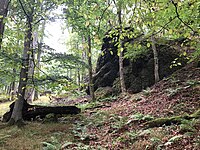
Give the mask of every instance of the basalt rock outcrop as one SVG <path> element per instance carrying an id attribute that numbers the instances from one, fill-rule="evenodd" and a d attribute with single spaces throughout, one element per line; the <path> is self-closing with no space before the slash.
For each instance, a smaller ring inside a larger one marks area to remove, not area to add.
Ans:
<path id="1" fill-rule="evenodd" d="M 146 53 L 142 54 L 142 55 L 134 60 L 124 59 L 124 67 L 125 83 L 128 91 L 132 93 L 136 93 L 154 84 L 154 62 L 153 53 L 151 47 L 149 47 Z M 96 69 L 96 73 L 94 76 L 94 86 L 95 90 L 101 87 L 113 86 L 119 76 L 119 64 L 117 52 L 117 45 L 115 41 L 111 37 L 108 36 L 103 39 L 103 43 L 101 51 L 102 51 L 102 55 L 98 59 Z M 176 40 L 170 40 L 163 42 L 166 44 L 155 44 L 158 52 L 159 66 L 159 71 L 160 79 L 167 77 L 172 74 L 172 73 L 186 64 L 186 60 L 182 58 L 180 60 L 180 52 L 177 47 L 179 47 L 184 40 L 185 39 L 180 39 Z M 181 62 L 181 66 L 178 66 L 170 68 L 175 58 L 179 58 L 179 62 Z M 133 39 L 123 42 L 130 42 L 134 43 Z M 141 42 L 145 45 L 146 45 L 146 42 Z"/>

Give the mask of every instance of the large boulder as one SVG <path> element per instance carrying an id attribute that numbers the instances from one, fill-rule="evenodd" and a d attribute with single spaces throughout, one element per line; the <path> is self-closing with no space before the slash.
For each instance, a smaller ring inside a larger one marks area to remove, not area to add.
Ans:
<path id="1" fill-rule="evenodd" d="M 145 54 L 142 55 L 134 60 L 124 59 L 124 67 L 125 83 L 128 91 L 132 93 L 140 92 L 141 90 L 146 88 L 154 84 L 154 63 L 153 52 L 150 46 Z M 103 39 L 103 43 L 101 51 L 102 51 L 102 55 L 98 59 L 96 69 L 96 73 L 94 76 L 94 87 L 96 91 L 100 87 L 104 87 L 111 86 L 112 88 L 114 82 L 119 76 L 119 64 L 117 52 L 117 47 L 116 40 L 112 39 L 117 37 L 112 38 L 108 36 Z M 155 44 L 158 52 L 159 66 L 159 74 L 161 79 L 170 75 L 175 71 L 186 64 L 186 59 L 179 59 L 179 62 L 181 62 L 182 66 L 178 66 L 170 68 L 172 61 L 180 56 L 180 51 L 177 50 L 177 44 L 179 47 L 184 40 L 180 39 L 179 40 L 169 41 L 165 40 L 164 44 Z M 143 42 L 145 46 L 147 42 Z"/>

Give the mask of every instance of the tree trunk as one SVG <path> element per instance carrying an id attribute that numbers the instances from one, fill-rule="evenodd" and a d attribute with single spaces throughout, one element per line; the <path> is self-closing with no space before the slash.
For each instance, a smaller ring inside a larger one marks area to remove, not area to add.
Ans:
<path id="1" fill-rule="evenodd" d="M 4 90 L 4 94 L 6 94 L 6 92 L 8 87 L 9 86 L 5 85 L 4 88 L 3 92 Z"/>
<path id="2" fill-rule="evenodd" d="M 88 68 L 89 72 L 89 85 L 90 95 L 93 101 L 94 99 L 95 101 L 94 88 L 93 80 L 92 73 L 93 75 L 92 70 L 92 64 L 91 55 L 92 57 L 91 48 L 91 38 L 89 34 L 88 36 L 88 51 L 87 55 L 88 59 L 88 64 L 89 70 Z"/>
<path id="3" fill-rule="evenodd" d="M 11 90 L 11 95 L 10 100 L 13 101 L 14 100 L 14 96 L 16 93 L 15 86 L 16 74 L 16 70 L 17 69 L 13 68 L 13 80 Z"/>
<path id="4" fill-rule="evenodd" d="M 0 0 L 0 48 L 1 50 L 2 38 L 3 40 L 4 27 L 5 25 L 3 21 L 4 19 L 7 15 L 8 10 L 9 0 Z"/>
<path id="5" fill-rule="evenodd" d="M 118 13 L 117 11 L 118 17 L 118 22 L 120 27 L 119 32 L 119 38 L 118 42 L 119 46 L 118 45 L 119 50 L 118 48 L 119 54 L 119 70 L 120 78 L 121 92 L 124 93 L 126 92 L 126 88 L 125 84 L 124 75 L 123 60 L 123 47 L 122 38 L 123 40 L 122 35 L 122 20 L 121 15 L 122 17 L 121 10 L 121 4 L 118 9 Z"/>
<path id="6" fill-rule="evenodd" d="M 72 70 L 73 69 L 69 68 L 69 78 L 72 78 Z"/>
<path id="7" fill-rule="evenodd" d="M 45 20 L 42 24 L 42 32 L 41 30 L 42 34 L 42 37 L 41 35 L 40 41 L 38 45 L 37 60 L 36 70 L 37 74 L 37 78 L 39 78 L 40 74 L 38 73 L 40 73 L 39 68 L 40 70 L 40 62 L 42 51 L 42 44 L 44 36 L 44 33 L 46 22 Z M 38 86 L 36 85 L 35 87 L 34 100 L 38 100 L 39 96 L 38 90 Z"/>
<path id="8" fill-rule="evenodd" d="M 86 71 L 85 67 L 86 66 L 82 67 L 81 72 L 81 80 L 84 84 L 84 79 L 86 76 Z M 82 51 L 82 59 L 83 61 L 87 60 L 87 55 L 85 49 L 84 51 L 84 46 L 81 47 Z M 86 42 L 84 41 L 84 37 L 82 37 L 82 43 Z"/>
<path id="9" fill-rule="evenodd" d="M 77 79 L 79 88 L 80 88 L 81 82 L 80 72 L 80 68 L 78 68 L 77 71 Z"/>
<path id="10" fill-rule="evenodd" d="M 37 32 L 34 32 L 33 37 L 32 47 L 32 51 L 29 64 L 29 69 L 28 78 L 32 80 L 32 81 L 34 80 L 34 76 L 35 64 L 34 65 L 35 57 L 36 50 L 38 39 L 38 37 Z M 31 87 L 26 89 L 26 95 L 25 100 L 26 100 L 32 103 L 34 98 L 35 88 L 34 90 L 34 85 L 33 86 Z M 34 83 L 33 81 L 33 85 Z"/>
<path id="11" fill-rule="evenodd" d="M 23 121 L 22 114 L 23 106 L 25 99 L 24 100 L 25 94 L 27 83 L 28 78 L 29 64 L 31 51 L 32 35 L 32 24 L 31 26 L 32 20 L 32 15 L 30 15 L 28 19 L 27 17 L 27 28 L 25 37 L 24 42 L 24 48 L 22 60 L 22 65 L 20 73 L 20 77 L 18 89 L 17 97 L 11 117 L 9 121 L 9 124 L 12 125 L 17 124 L 15 125 L 21 126 L 23 125 Z"/>
<path id="12" fill-rule="evenodd" d="M 159 75 L 159 69 L 158 58 L 158 54 L 155 44 L 155 40 L 153 36 L 154 35 L 151 36 L 152 46 L 154 58 L 154 71 L 155 83 L 159 81 L 160 80 Z"/>
<path id="13" fill-rule="evenodd" d="M 7 89 L 6 94 L 10 96 L 11 92 L 11 84 L 12 84 L 11 82 Z"/>
<path id="14" fill-rule="evenodd" d="M 80 77 L 81 79 L 80 74 L 80 68 L 78 64 L 77 69 L 77 75 L 76 73 L 77 77 L 77 83 L 79 87 L 80 90 L 80 88 L 81 82 L 80 84 L 81 80 Z M 77 43 L 76 46 L 77 49 L 79 49 L 79 43 Z"/>

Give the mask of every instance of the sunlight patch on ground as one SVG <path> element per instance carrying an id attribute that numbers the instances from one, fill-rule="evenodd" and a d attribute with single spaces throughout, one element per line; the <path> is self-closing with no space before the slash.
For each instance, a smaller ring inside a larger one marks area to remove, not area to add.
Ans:
<path id="1" fill-rule="evenodd" d="M 39 100 L 35 101 L 32 103 L 30 104 L 39 105 L 50 105 L 49 98 L 50 97 L 45 96 L 41 96 Z M 9 105 L 13 102 L 6 102 L 4 103 L 0 103 L 0 116 L 3 116 L 4 113 L 8 111 L 9 111 Z"/>
<path id="2" fill-rule="evenodd" d="M 36 101 L 34 101 L 30 104 L 37 105 L 49 105 L 50 104 L 50 100 L 48 96 L 43 96 L 39 97 L 40 98 Z"/>
<path id="3" fill-rule="evenodd" d="M 1 103 L 0 106 L 0 116 L 4 116 L 2 115 L 9 110 L 9 105 L 13 102 L 4 102 L 6 103 Z"/>

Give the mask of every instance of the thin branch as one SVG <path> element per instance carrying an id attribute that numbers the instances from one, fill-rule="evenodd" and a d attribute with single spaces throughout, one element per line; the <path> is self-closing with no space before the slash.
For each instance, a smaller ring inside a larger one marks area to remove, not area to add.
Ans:
<path id="1" fill-rule="evenodd" d="M 18 0 L 21 6 L 23 11 L 29 20 L 30 20 L 30 17 L 26 11 L 21 1 L 22 0 Z"/>
<path id="2" fill-rule="evenodd" d="M 36 63 L 35 60 L 33 60 L 33 65 L 34 65 L 34 68 L 37 68 L 39 71 L 42 72 L 43 74 L 46 75 L 47 79 L 54 82 L 57 82 L 64 86 L 63 82 L 53 78 L 50 76 L 39 67 L 38 67 Z M 72 79 L 65 76 L 59 76 L 68 80 L 67 80 L 72 82 Z M 32 78 L 32 82 L 35 88 L 36 87 L 35 83 Z M 34 69 L 35 70 L 35 69 Z M 33 78 L 33 77 L 32 77 Z"/>
<path id="3" fill-rule="evenodd" d="M 43 18 L 42 16 L 39 20 L 34 23 L 35 25 L 39 23 L 41 22 L 39 21 L 45 20 L 44 16 Z"/>
<path id="4" fill-rule="evenodd" d="M 163 26 L 162 27 L 160 30 L 152 34 L 153 35 L 155 35 L 162 31 L 162 30 L 166 28 L 167 25 L 171 23 L 171 22 L 177 18 L 177 16 L 174 17 L 168 22 Z M 151 36 L 150 34 L 149 38 Z"/>
<path id="5" fill-rule="evenodd" d="M 171 1 L 173 5 L 174 5 L 177 18 L 186 26 L 193 31 L 193 34 L 197 33 L 195 32 L 197 31 L 194 31 L 195 30 L 191 27 L 181 19 L 179 14 L 178 11 L 177 3 L 176 3 L 172 0 Z"/>
<path id="6" fill-rule="evenodd" d="M 104 10 L 100 17 L 99 25 L 98 27 L 97 34 L 99 32 L 101 24 L 101 22 L 105 13 L 110 6 L 110 2 L 109 4 Z"/>
<path id="7" fill-rule="evenodd" d="M 162 27 L 161 29 L 156 32 L 155 32 L 148 36 L 143 38 L 139 39 L 139 41 L 142 41 L 151 37 L 152 36 L 154 36 L 161 32 L 162 30 L 166 28 L 166 26 L 172 22 L 173 20 L 177 18 L 177 16 L 174 17 L 163 26 Z"/>

